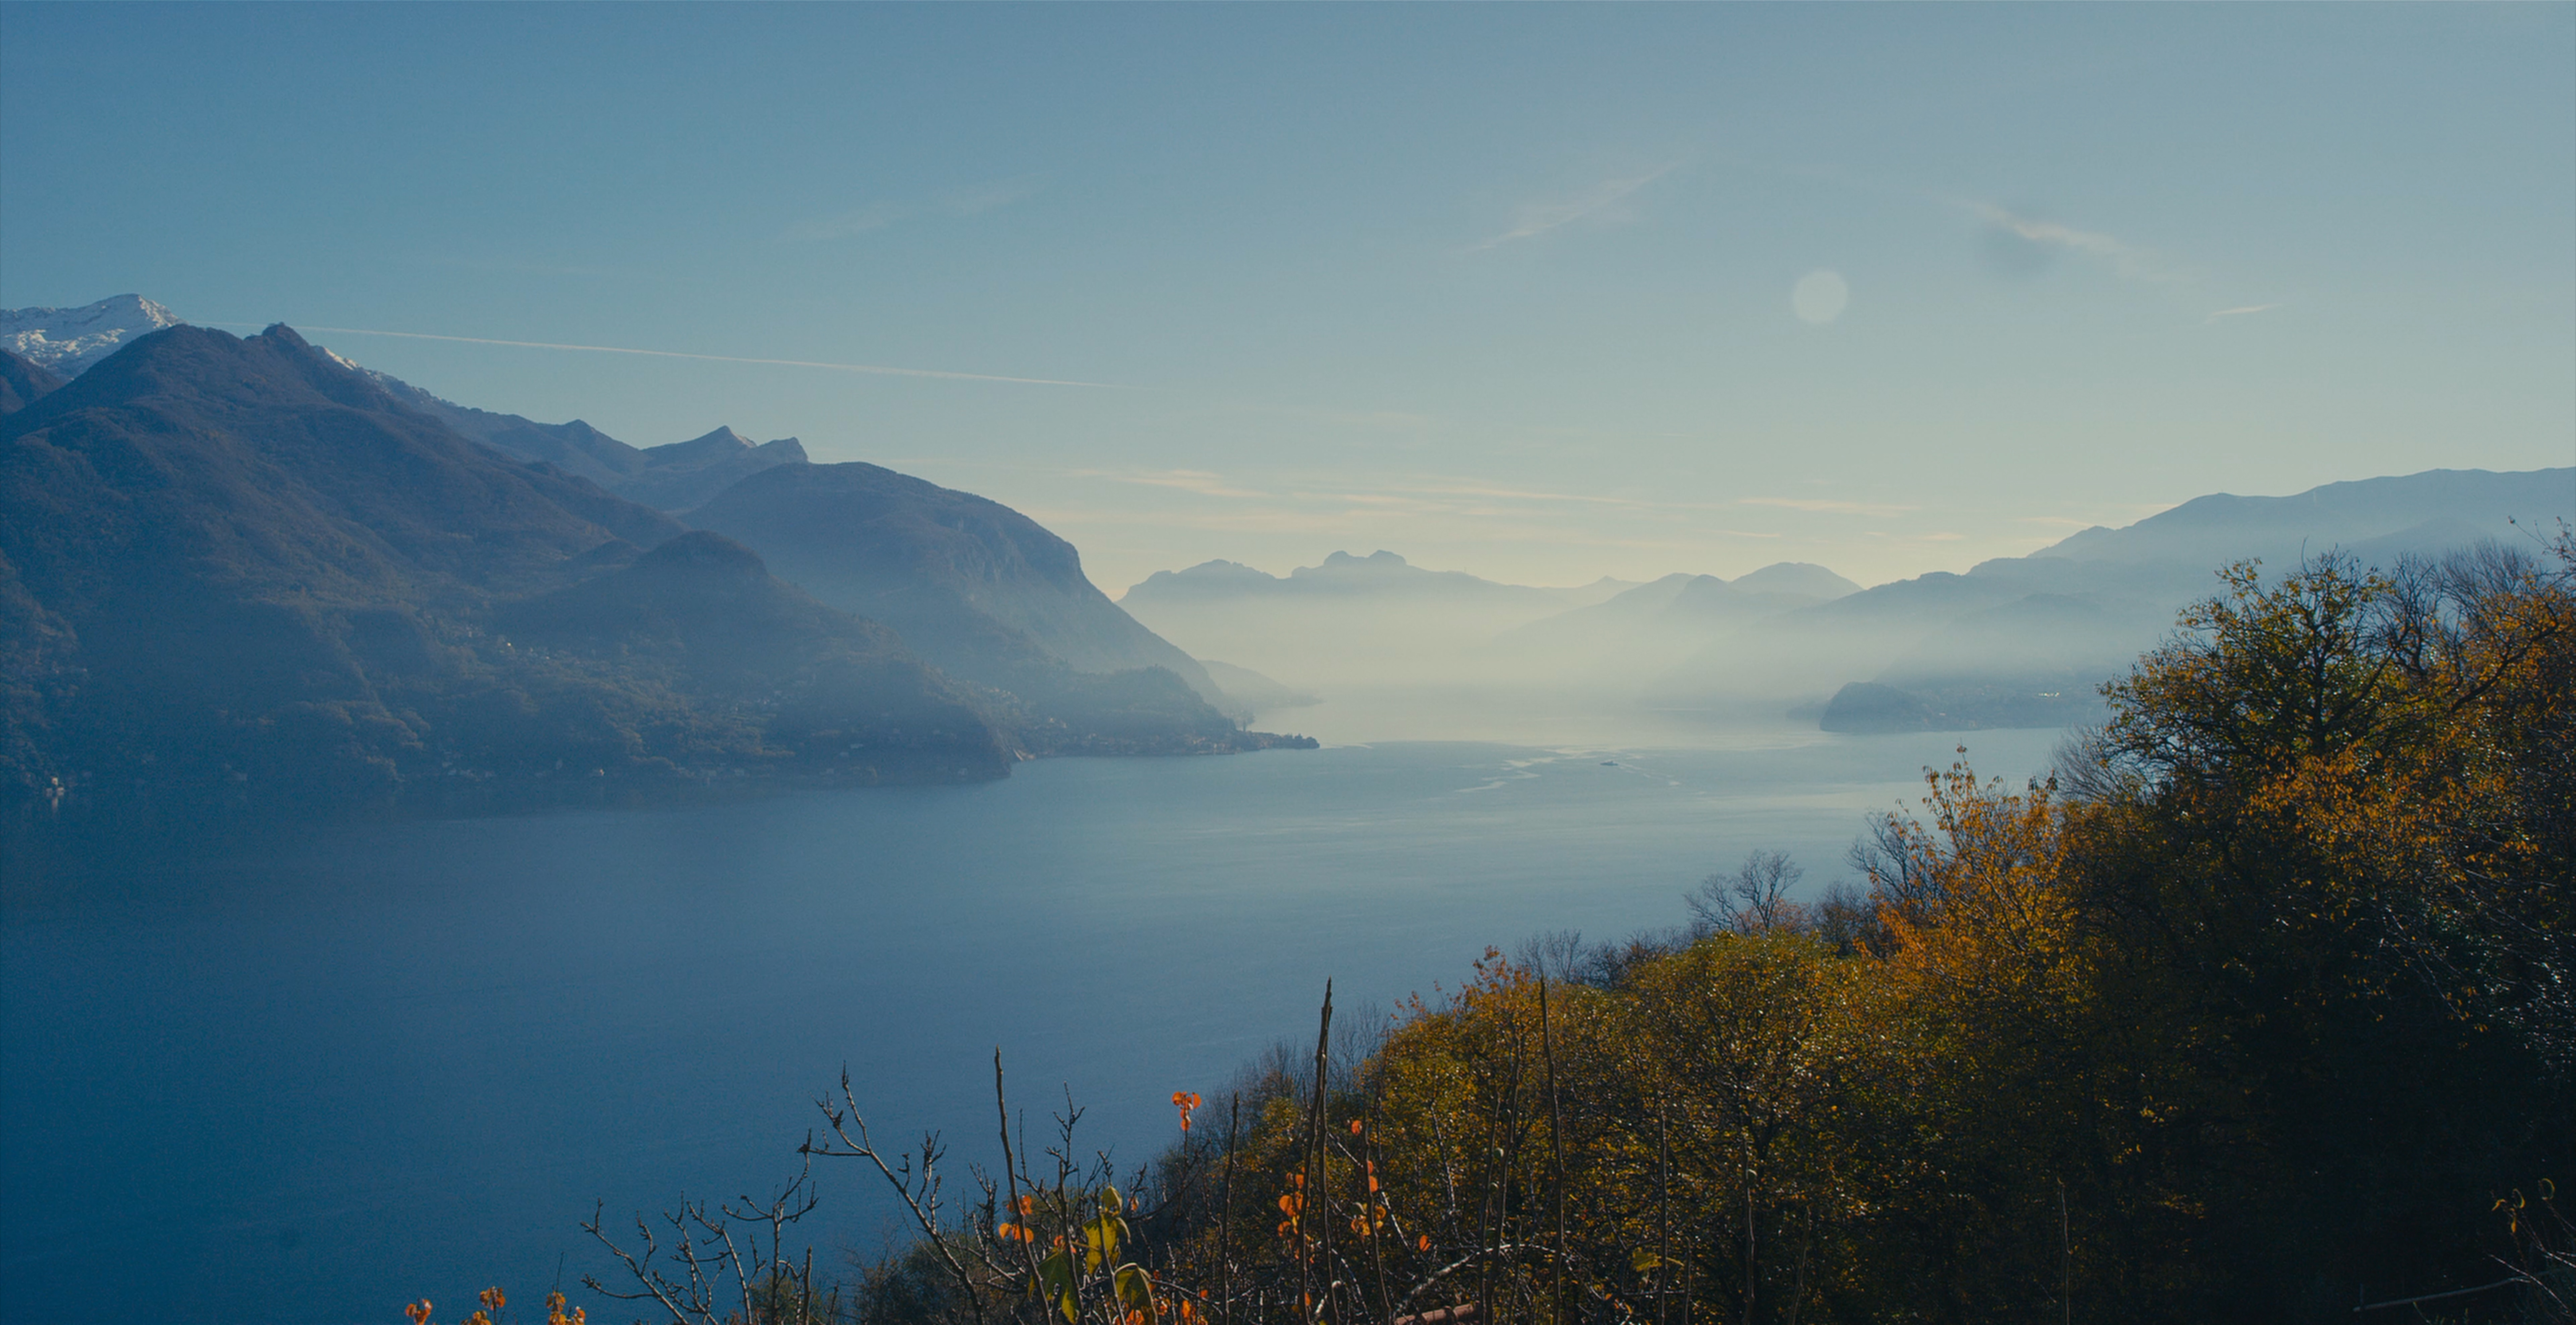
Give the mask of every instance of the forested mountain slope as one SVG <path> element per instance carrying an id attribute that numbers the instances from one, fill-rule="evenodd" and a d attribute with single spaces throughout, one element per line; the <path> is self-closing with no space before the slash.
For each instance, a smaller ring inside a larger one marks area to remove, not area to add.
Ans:
<path id="1" fill-rule="evenodd" d="M 1227 750 L 1261 745 L 1164 672 L 1089 677 L 1034 649 L 1014 691 L 948 679 L 886 628 L 821 604 L 769 574 L 756 555 L 544 464 L 523 464 L 468 439 L 281 325 L 248 340 L 184 325 L 142 337 L 0 423 L 0 654 L 8 663 L 0 765 L 9 797 L 53 804 L 332 805 L 457 796 L 492 805 L 782 773 L 850 780 L 1000 776 L 1011 752 Z"/>
<path id="2" fill-rule="evenodd" d="M 945 670 L 1015 692 L 1078 684 L 1062 674 L 1108 674 L 1143 668 L 1162 668 L 1201 697 L 1223 703 L 1224 694 L 1197 661 L 1143 626 L 1090 584 L 1074 546 L 1009 507 L 866 463 L 781 466 L 752 476 L 686 516 L 692 525 L 722 533 L 760 552 L 782 574 L 832 604 L 884 621 Z"/>
<path id="3" fill-rule="evenodd" d="M 63 385 L 65 379 L 42 365 L 8 350 L 0 350 L 0 415 L 13 413 Z"/>

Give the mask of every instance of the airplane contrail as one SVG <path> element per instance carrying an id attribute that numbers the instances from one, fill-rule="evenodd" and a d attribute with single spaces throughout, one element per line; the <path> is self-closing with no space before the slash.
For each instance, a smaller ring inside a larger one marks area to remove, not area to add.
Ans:
<path id="1" fill-rule="evenodd" d="M 761 365 L 805 367 L 875 375 L 1128 390 L 1141 389 L 1124 385 L 1065 379 L 1051 379 L 891 366 L 722 355 L 623 347 L 529 341 L 324 326 L 304 326 L 298 330 L 342 335 L 354 334 L 512 347 L 594 352 Z M 231 326 L 258 326 L 251 323 L 222 323 Z"/>

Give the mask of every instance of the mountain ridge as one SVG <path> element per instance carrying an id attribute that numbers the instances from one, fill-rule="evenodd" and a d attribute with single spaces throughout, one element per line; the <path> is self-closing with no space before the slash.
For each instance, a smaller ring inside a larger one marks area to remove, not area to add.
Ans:
<path id="1" fill-rule="evenodd" d="M 2205 558 L 2198 541 L 2216 534 L 2276 555 L 2309 538 L 2344 545 L 2383 539 L 2441 519 L 2480 526 L 2490 535 L 2501 535 L 2517 505 L 2528 518 L 2564 514 L 2570 502 L 2567 488 L 2576 487 L 2576 468 L 2499 472 L 2475 469 L 2432 469 L 2409 474 L 2333 482 L 2284 496 L 2204 495 L 2124 527 L 2089 527 L 2019 560 L 2178 560 L 2196 564 Z M 2249 537 L 2245 526 L 2258 521 L 2288 527 L 2292 531 L 2268 538 Z M 2491 512 L 2479 519 L 2455 509 L 2427 517 L 2427 502 Z M 2548 500 L 2552 483 L 2559 489 L 2556 501 Z"/>
<path id="2" fill-rule="evenodd" d="M 182 325 L 143 335 L 0 421 L 0 800 L 132 816 L 416 803 L 492 808 L 792 777 L 866 781 L 1001 777 L 1018 754 L 1225 751 L 1299 742 L 1239 730 L 1166 670 L 1081 676 L 1054 659 L 1055 690 L 1018 695 L 947 677 L 885 626 L 828 606 L 773 575 L 754 552 L 541 462 L 528 464 L 473 440 L 281 324 L 250 338 Z M 701 450 L 739 446 L 723 433 Z"/>
<path id="3" fill-rule="evenodd" d="M 0 346 L 67 379 L 73 378 L 135 338 L 184 322 L 166 307 L 130 292 L 76 307 L 33 307 L 0 310 Z"/>
<path id="4" fill-rule="evenodd" d="M 1314 566 L 1293 568 L 1287 576 L 1273 576 L 1238 562 L 1212 560 L 1178 571 L 1158 571 L 1129 588 L 1118 602 L 1180 600 L 1214 593 L 1299 595 L 1352 594 L 1470 595 L 1500 602 L 1560 607 L 1603 599 L 1636 586 L 1606 576 L 1582 587 L 1556 588 L 1506 584 L 1459 571 L 1437 571 L 1414 566 L 1399 554 L 1381 548 L 1363 558 L 1339 549 Z"/>
<path id="5" fill-rule="evenodd" d="M 808 457 L 795 437 L 756 444 L 723 426 L 688 441 L 638 449 L 578 420 L 553 425 L 458 404 L 318 345 L 318 352 L 370 381 L 400 401 L 437 418 L 462 435 L 522 460 L 543 460 L 618 495 L 669 512 L 699 504 L 742 476 L 773 465 L 804 462 Z M 124 294 L 75 308 L 40 307 L 0 310 L 0 347 L 69 381 L 139 336 L 186 323 L 168 308 L 138 295 Z M 0 386 L 0 413 L 10 412 L 32 398 L 13 382 Z M 710 444 L 719 438 L 739 445 Z"/>
<path id="6" fill-rule="evenodd" d="M 1194 658 L 1146 628 L 1091 584 L 1072 545 L 1007 506 L 864 462 L 774 468 L 748 477 L 688 515 L 691 524 L 728 535 L 755 549 L 824 601 L 886 621 L 949 669 L 1007 688 L 1052 657 L 1080 672 L 1110 674 L 1145 667 L 1162 667 L 1203 697 L 1222 703 L 1225 694 Z"/>
<path id="7" fill-rule="evenodd" d="M 0 415 L 12 414 L 66 384 L 67 379 L 38 363 L 9 350 L 0 349 Z"/>
<path id="8" fill-rule="evenodd" d="M 556 425 L 457 404 L 388 374 L 361 368 L 361 372 L 404 401 L 442 420 L 460 434 L 519 459 L 547 462 L 627 499 L 673 513 L 699 505 L 748 475 L 777 465 L 809 462 L 800 440 L 790 437 L 757 444 L 724 425 L 685 441 L 640 448 L 608 435 L 580 418 Z"/>
<path id="9" fill-rule="evenodd" d="M 2331 549 L 2382 568 L 2493 538 L 2539 539 L 2550 521 L 2576 518 L 2576 467 L 2513 472 L 2443 469 L 2335 483 L 2276 498 L 2210 494 L 2117 529 L 2094 527 L 2024 557 L 1988 559 L 1963 574 L 1934 571 L 1778 617 L 1779 634 L 1760 645 L 1722 643 L 1677 666 L 1649 689 L 1663 703 L 1687 704 L 1724 691 L 1732 678 L 1757 677 L 1785 693 L 1801 685 L 1834 730 L 1969 729 L 1984 726 L 2052 726 L 2085 721 L 2098 710 L 2097 687 L 2167 635 L 2180 608 L 2217 590 L 2217 571 L 2235 560 L 2256 559 L 2277 570 Z M 1830 698 L 1816 687 L 1836 684 L 1874 687 Z"/>

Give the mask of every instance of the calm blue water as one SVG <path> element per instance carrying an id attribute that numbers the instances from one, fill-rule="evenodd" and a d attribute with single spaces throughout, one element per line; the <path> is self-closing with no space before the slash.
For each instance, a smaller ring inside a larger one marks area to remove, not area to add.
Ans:
<path id="1" fill-rule="evenodd" d="M 945 1125 L 961 1159 L 990 1160 L 990 1052 L 999 1045 L 1034 1124 L 1070 1085 L 1090 1140 L 1139 1161 L 1170 1137 L 1172 1091 L 1213 1091 L 1270 1042 L 1307 1033 L 1326 976 L 1344 1013 L 1457 981 L 1483 949 L 1570 927 L 1602 939 L 1679 921 L 1684 890 L 1756 847 L 1789 850 L 1827 883 L 1866 813 L 1918 795 L 1921 766 L 1948 763 L 1955 738 L 1807 735 L 1766 748 L 1658 753 L 1422 743 L 1201 759 L 1041 761 L 991 786 L 816 793 L 711 808 L 347 827 L 292 843 L 21 877 L 8 891 L 0 950 L 0 1123 L 5 1123 L 0 1313 L 7 1321 L 385 1321 L 424 1294 L 448 1309 L 497 1282 L 524 1305 L 609 1263 L 576 1227 L 601 1199 L 611 1214 L 766 1188 L 791 1173 L 818 1094 L 849 1064 L 881 1140 Z M 876 1245 L 888 1209 L 847 1166 L 824 1174 L 818 1264 L 843 1244 Z M 2043 767 L 2055 733 L 2007 731 L 1969 741 L 1980 769 L 2017 778 Z"/>

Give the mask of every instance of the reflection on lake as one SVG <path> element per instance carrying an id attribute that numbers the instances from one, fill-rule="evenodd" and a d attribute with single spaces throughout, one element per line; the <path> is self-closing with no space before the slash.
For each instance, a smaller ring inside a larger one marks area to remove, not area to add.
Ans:
<path id="1" fill-rule="evenodd" d="M 9 870 L 0 1113 L 5 1122 L 6 1252 L 0 1252 L 0 1316 L 14 1320 L 391 1320 L 407 1299 L 461 1300 L 495 1282 L 526 1301 L 608 1267 L 576 1227 L 602 1198 L 611 1214 L 754 1190 L 790 1174 L 817 1095 L 847 1063 L 882 1138 L 948 1125 L 963 1160 L 984 1157 L 992 1048 L 1000 1045 L 1033 1121 L 1070 1086 L 1090 1140 L 1138 1161 L 1168 1137 L 1174 1089 L 1213 1090 L 1267 1043 L 1306 1028 L 1327 975 L 1346 1011 L 1456 981 L 1482 949 L 1565 928 L 1606 939 L 1681 919 L 1680 893 L 1754 847 L 1788 850 L 1828 883 L 1866 811 L 1912 802 L 1922 765 L 1948 763 L 1956 736 L 1834 737 L 1808 732 L 1721 750 L 1640 751 L 1423 743 L 1195 759 L 1047 760 L 984 786 L 816 793 L 697 809 L 341 826 L 280 846 Z M 819 1250 L 875 1243 L 887 1210 L 847 1169 L 824 1174 Z M 2045 766 L 2054 731 L 1972 735 L 1976 765 L 2016 779 Z"/>

